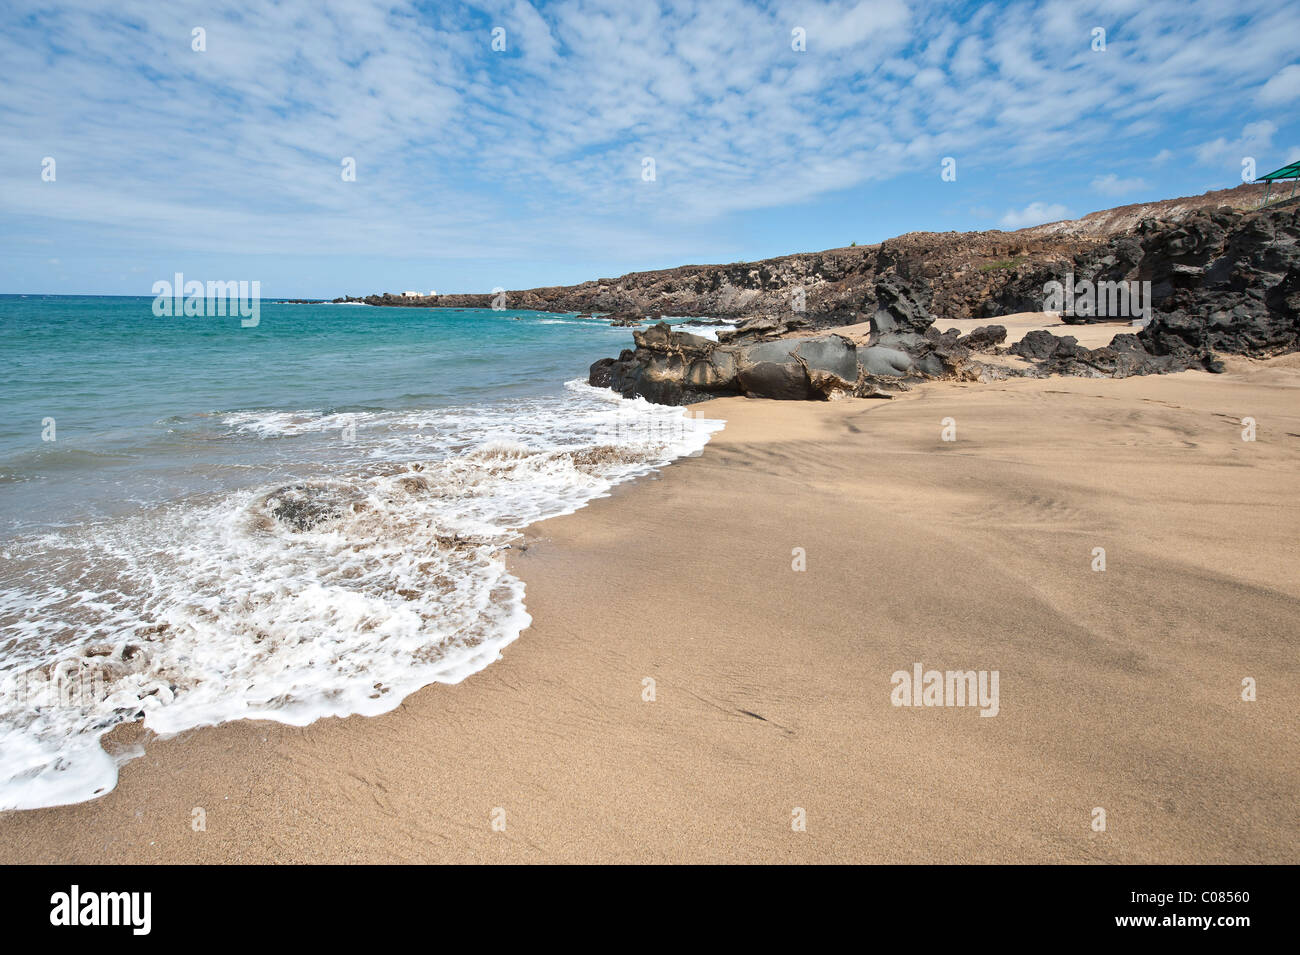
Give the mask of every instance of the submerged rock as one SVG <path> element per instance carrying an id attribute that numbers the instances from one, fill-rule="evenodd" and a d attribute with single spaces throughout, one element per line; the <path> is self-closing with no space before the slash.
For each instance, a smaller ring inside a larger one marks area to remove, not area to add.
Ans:
<path id="1" fill-rule="evenodd" d="M 357 512 L 365 508 L 365 502 L 354 490 L 331 484 L 301 484 L 282 487 L 270 493 L 265 500 L 265 506 L 271 517 L 295 532 L 307 532 L 347 514 Z"/>

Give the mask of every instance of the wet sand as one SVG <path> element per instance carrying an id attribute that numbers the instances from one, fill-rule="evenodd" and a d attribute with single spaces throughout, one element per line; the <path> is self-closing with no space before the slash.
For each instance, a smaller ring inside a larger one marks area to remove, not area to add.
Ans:
<path id="1" fill-rule="evenodd" d="M 533 624 L 496 664 L 456 686 L 429 686 L 383 717 L 322 720 L 304 729 L 244 721 L 149 742 L 146 755 L 125 765 L 118 788 L 94 803 L 0 816 L 0 862 L 595 861 L 1300 863 L 1300 665 L 1296 623 L 1300 618 L 1300 359 L 1269 362 L 1230 362 L 1229 372 L 1113 380 L 1058 379 L 928 385 L 894 400 L 787 403 L 726 398 L 696 408 L 730 423 L 697 458 L 684 460 L 572 515 L 535 525 L 511 567 L 526 581 Z M 891 674 L 920 662 L 926 669 L 999 671 L 999 715 L 986 719 L 973 707 L 893 707 Z M 1242 441 L 1244 416 L 1257 419 L 1257 441 Z M 1242 679 L 1256 680 L 1258 700 L 1242 701 Z M 955 419 L 956 441 L 942 441 L 943 418 Z M 1105 831 L 1093 830 L 1094 809 L 1105 809 Z M 1105 548 L 1106 570 L 1093 570 L 1096 548 Z M 791 827 L 794 810 L 804 810 L 805 832 Z"/>

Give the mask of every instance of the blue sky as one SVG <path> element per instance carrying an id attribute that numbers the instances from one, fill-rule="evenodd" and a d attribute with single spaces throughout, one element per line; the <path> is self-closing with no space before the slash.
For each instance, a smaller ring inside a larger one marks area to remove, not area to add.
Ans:
<path id="1" fill-rule="evenodd" d="M 791 4 L 610 2 L 503 3 L 229 2 L 212 4 L 121 0 L 110 3 L 0 4 L 0 292 L 149 294 L 153 282 L 179 271 L 199 280 L 259 279 L 264 296 L 318 297 L 411 289 L 453 292 L 558 284 L 692 262 L 728 262 L 879 240 L 908 231 L 1014 228 L 1131 202 L 1199 193 L 1240 183 L 1243 157 L 1254 157 L 1260 174 L 1300 157 L 1300 66 L 1293 8 L 1274 2 L 1204 0 L 958 4 L 890 0 Z M 956 181 L 941 180 L 943 157 L 956 159 Z M 356 159 L 356 181 L 341 176 L 345 156 Z M 41 178 L 45 157 L 54 158 L 55 181 Z M 504 29 L 505 51 L 491 48 L 496 27 Z M 206 50 L 193 50 L 195 28 L 204 30 Z M 654 181 L 642 176 L 646 157 L 654 159 Z"/>

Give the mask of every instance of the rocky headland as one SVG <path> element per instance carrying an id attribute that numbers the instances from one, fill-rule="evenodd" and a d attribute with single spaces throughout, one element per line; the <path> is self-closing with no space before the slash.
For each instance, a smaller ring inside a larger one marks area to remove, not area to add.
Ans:
<path id="1" fill-rule="evenodd" d="M 389 295 L 337 300 L 421 307 L 500 307 L 604 315 L 613 325 L 634 327 L 634 347 L 591 366 L 590 383 L 657 402 L 677 403 L 724 395 L 804 399 L 843 396 L 887 396 L 926 379 L 990 380 L 1060 374 L 1106 378 L 1222 367 L 1217 355 L 1270 356 L 1300 349 L 1300 198 L 1258 208 L 1262 186 L 1246 185 L 1199 196 L 1121 207 L 1013 232 L 911 233 L 879 243 L 728 265 L 687 266 L 565 286 L 483 295 L 446 295 L 422 299 Z M 1064 324 L 1123 322 L 1131 325 L 1102 347 L 1085 348 L 1073 337 L 1039 329 L 1010 344 L 997 316 L 1053 309 L 1044 292 L 1053 283 L 1089 289 L 1088 300 L 1059 309 Z M 656 322 L 663 315 L 725 321 L 736 327 L 718 331 L 717 340 Z M 988 319 L 988 324 L 962 334 L 942 323 Z"/>

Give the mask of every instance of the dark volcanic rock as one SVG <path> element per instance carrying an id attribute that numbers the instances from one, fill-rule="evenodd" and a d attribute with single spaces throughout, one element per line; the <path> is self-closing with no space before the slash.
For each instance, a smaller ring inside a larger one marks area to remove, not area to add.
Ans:
<path id="1" fill-rule="evenodd" d="M 871 320 L 872 338 L 886 344 L 915 343 L 930 328 L 934 320 L 928 309 L 929 291 L 922 283 L 909 283 L 894 273 L 887 273 L 875 283 L 876 310 Z"/>
<path id="2" fill-rule="evenodd" d="M 634 329 L 635 350 L 624 350 L 617 359 L 603 359 L 593 364 L 589 372 L 589 383 L 595 386 L 612 388 L 627 397 L 639 396 L 656 403 L 679 404 L 715 393 L 739 393 L 734 371 L 721 362 L 710 374 L 710 358 L 718 343 L 709 339 L 683 332 L 675 332 L 661 322 L 646 329 Z"/>
<path id="3" fill-rule="evenodd" d="M 983 351 L 993 351 L 1005 341 L 1007 336 L 1007 330 L 1005 326 L 999 325 L 989 325 L 975 328 L 968 334 L 959 338 L 957 343 L 974 352 Z"/>
<path id="4" fill-rule="evenodd" d="M 603 358 L 598 360 L 590 366 L 588 382 L 591 386 L 596 387 L 610 388 L 614 386 L 615 370 L 618 360 L 613 358 Z"/>
<path id="5" fill-rule="evenodd" d="M 1027 359 L 1038 361 L 1048 358 L 1055 352 L 1057 345 L 1061 340 L 1048 331 L 1042 330 L 1034 330 L 1029 332 L 1019 341 L 1009 347 L 1009 352 Z M 1078 341 L 1071 337 L 1070 341 Z"/>
<path id="6" fill-rule="evenodd" d="M 889 272 L 876 283 L 877 309 L 871 321 L 871 331 L 867 351 L 872 352 L 863 363 L 864 371 L 870 375 L 882 374 L 872 369 L 888 366 L 902 370 L 902 374 L 933 378 L 947 377 L 976 378 L 984 374 L 984 367 L 972 359 L 972 349 L 955 328 L 941 334 L 934 326 L 934 319 L 926 305 L 931 293 L 923 281 L 906 279 Z M 986 328 L 974 339 L 978 343 L 997 337 Z"/>
<path id="7" fill-rule="evenodd" d="M 963 342 L 956 330 L 940 335 L 925 304 L 928 291 L 924 285 L 889 272 L 877 284 L 869 344 L 859 347 L 847 338 L 835 334 L 818 337 L 783 337 L 808 323 L 803 316 L 760 316 L 717 342 L 660 324 L 633 331 L 636 350 L 623 352 L 618 359 L 603 359 L 590 366 L 589 382 L 595 386 L 610 387 L 627 397 L 640 396 L 657 403 L 682 403 L 710 396 L 734 394 L 783 399 L 824 399 L 850 394 L 873 397 L 906 388 L 906 382 L 941 377 L 980 378 L 988 371 L 974 359 L 968 341 L 986 349 L 1005 339 L 1005 328 L 983 328 Z"/>
<path id="8" fill-rule="evenodd" d="M 1145 219 L 1133 234 L 1114 239 L 1116 266 L 1108 271 L 1098 268 L 1108 260 L 1094 256 L 1076 263 L 1076 275 L 1085 279 L 1149 282 L 1153 312 L 1139 336 L 1152 355 L 1171 355 L 1202 363 L 1210 351 L 1263 357 L 1300 349 L 1300 201 L 1293 200 L 1251 213 L 1227 209 L 1200 211 L 1174 223 Z M 1103 321 L 1107 316 L 1066 316 L 1066 322 Z"/>
<path id="9" fill-rule="evenodd" d="M 840 337 L 786 339 L 745 343 L 721 343 L 659 324 L 634 332 L 636 350 L 623 352 L 618 359 L 603 359 L 590 366 L 589 382 L 596 386 L 611 387 L 627 397 L 639 396 L 655 402 L 675 404 L 717 395 L 744 394 L 754 397 L 791 398 L 823 398 L 854 390 L 860 376 L 853 343 Z"/>
<path id="10" fill-rule="evenodd" d="M 969 350 L 958 343 L 956 331 L 945 337 L 925 325 L 929 314 L 913 308 L 914 300 L 895 297 L 908 317 L 908 331 L 895 324 L 883 338 L 913 343 L 916 354 L 888 345 L 871 344 L 861 348 L 841 335 L 717 342 L 674 329 L 663 323 L 633 333 L 637 349 L 623 352 L 618 359 L 603 359 L 590 366 L 589 381 L 593 386 L 610 387 L 627 397 L 639 396 L 655 402 L 676 404 L 712 396 L 743 394 L 750 397 L 804 400 L 825 399 L 851 394 L 874 397 L 905 388 L 905 381 L 950 374 L 968 375 Z M 926 327 L 924 335 L 909 329 Z"/>
<path id="11" fill-rule="evenodd" d="M 870 321 L 869 350 L 882 349 L 868 357 L 870 368 L 905 367 L 904 375 L 917 370 L 917 358 L 928 354 L 932 349 L 928 335 L 934 320 L 927 307 L 928 289 L 908 283 L 895 273 L 888 273 L 875 283 L 875 311 Z M 868 375 L 881 373 L 868 370 Z"/>
<path id="12" fill-rule="evenodd" d="M 1198 368 L 1214 372 L 1222 371 L 1222 364 L 1209 353 L 1175 336 L 1152 345 L 1139 334 L 1121 334 L 1114 336 L 1110 345 L 1095 349 L 1082 348 L 1073 336 L 1055 336 L 1044 330 L 1034 330 L 1007 350 L 1035 363 L 1035 373 L 1041 376 L 1054 374 L 1087 377 L 1107 377 L 1122 378 L 1135 375 L 1162 374 Z"/>
<path id="13" fill-rule="evenodd" d="M 911 355 L 904 351 L 886 346 L 869 346 L 857 350 L 858 358 L 865 374 L 875 378 L 903 377 L 912 373 L 915 363 Z"/>

